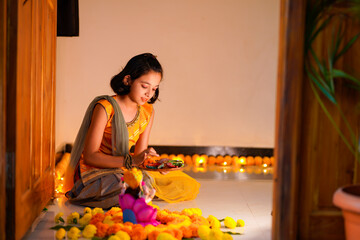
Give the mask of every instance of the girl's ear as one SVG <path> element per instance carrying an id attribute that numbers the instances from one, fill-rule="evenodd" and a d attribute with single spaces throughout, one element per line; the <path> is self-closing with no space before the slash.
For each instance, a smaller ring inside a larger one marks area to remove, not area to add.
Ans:
<path id="1" fill-rule="evenodd" d="M 130 75 L 126 75 L 123 79 L 123 82 L 125 86 L 130 86 L 131 84 L 131 76 Z"/>

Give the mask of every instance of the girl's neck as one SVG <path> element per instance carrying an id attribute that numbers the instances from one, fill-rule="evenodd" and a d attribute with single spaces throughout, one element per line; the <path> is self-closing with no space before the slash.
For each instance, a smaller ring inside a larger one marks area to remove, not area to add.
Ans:
<path id="1" fill-rule="evenodd" d="M 137 109 L 138 106 L 136 102 L 132 101 L 127 95 L 116 95 L 116 99 L 117 99 L 119 104 L 121 108 L 130 109 Z"/>

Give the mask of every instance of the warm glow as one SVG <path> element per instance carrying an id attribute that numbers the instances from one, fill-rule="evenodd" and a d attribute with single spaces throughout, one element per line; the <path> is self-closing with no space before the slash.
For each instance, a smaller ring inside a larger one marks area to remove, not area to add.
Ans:
<path id="1" fill-rule="evenodd" d="M 263 167 L 267 168 L 265 167 L 269 166 L 265 163 L 263 165 Z"/>
<path id="2" fill-rule="evenodd" d="M 225 173 L 228 171 L 225 169 L 222 171 Z"/>
<path id="3" fill-rule="evenodd" d="M 227 162 L 224 162 L 223 165 L 227 165 Z"/>
<path id="4" fill-rule="evenodd" d="M 240 157 L 239 161 L 241 165 L 242 164 L 245 164 L 246 162 L 246 158 L 244 157 Z"/>
<path id="5" fill-rule="evenodd" d="M 244 172 L 245 172 L 244 168 L 241 168 L 239 171 L 243 173 Z"/>
<path id="6" fill-rule="evenodd" d="M 263 172 L 266 173 L 267 173 L 267 169 L 264 169 Z"/>

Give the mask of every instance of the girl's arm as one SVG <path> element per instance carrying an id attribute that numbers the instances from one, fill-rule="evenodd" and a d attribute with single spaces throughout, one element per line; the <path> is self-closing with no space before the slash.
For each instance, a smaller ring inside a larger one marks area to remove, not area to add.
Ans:
<path id="1" fill-rule="evenodd" d="M 124 156 L 114 156 L 105 154 L 99 151 L 104 132 L 107 122 L 107 115 L 105 109 L 99 104 L 97 104 L 94 109 L 90 126 L 88 130 L 85 142 L 83 154 L 84 154 L 84 160 L 86 164 L 101 168 L 118 168 L 123 167 L 124 163 Z"/>

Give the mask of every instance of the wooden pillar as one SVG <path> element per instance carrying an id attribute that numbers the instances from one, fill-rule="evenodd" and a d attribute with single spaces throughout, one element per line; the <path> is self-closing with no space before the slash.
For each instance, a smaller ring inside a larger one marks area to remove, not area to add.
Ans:
<path id="1" fill-rule="evenodd" d="M 295 239 L 298 229 L 297 209 L 299 194 L 298 196 L 299 182 L 299 159 L 301 103 L 301 98 L 303 79 L 303 50 L 305 19 L 305 1 L 299 0 L 282 0 L 281 5 L 278 71 L 277 94 L 275 149 L 274 153 L 275 159 L 273 204 L 272 240 L 288 240 Z"/>

